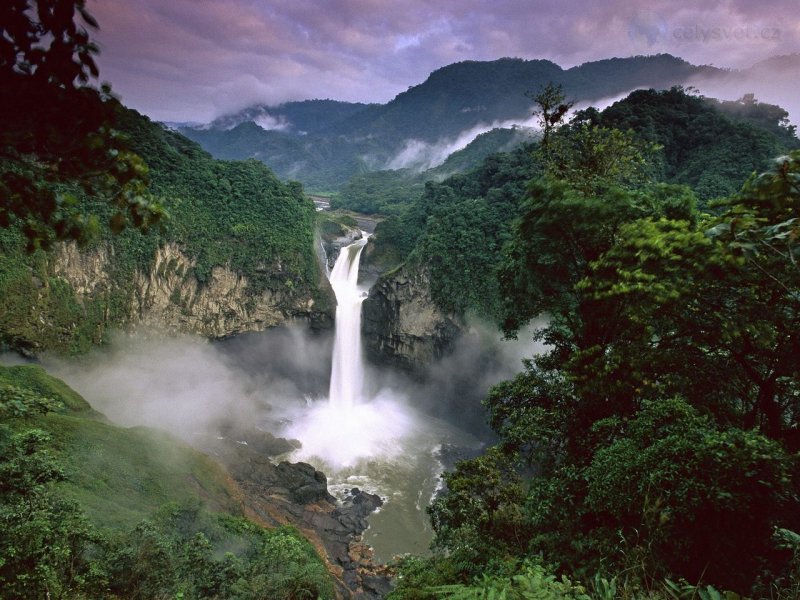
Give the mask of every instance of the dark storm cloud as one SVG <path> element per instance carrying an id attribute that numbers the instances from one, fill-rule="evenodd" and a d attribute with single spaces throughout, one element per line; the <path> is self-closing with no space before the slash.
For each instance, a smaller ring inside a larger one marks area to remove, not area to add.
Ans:
<path id="1" fill-rule="evenodd" d="M 773 55 L 800 51 L 800 24 L 794 0 L 705 2 L 701 6 L 691 2 L 614 0 L 598 3 L 587 0 L 536 1 L 526 0 L 412 0 L 402 3 L 379 0 L 123 0 L 90 0 L 90 6 L 101 25 L 101 72 L 128 104 L 160 120 L 204 120 L 258 101 L 273 103 L 294 99 L 325 97 L 355 101 L 387 101 L 437 68 L 460 60 L 489 60 L 505 56 L 551 59 L 565 67 L 600 58 L 669 52 L 695 63 L 741 68 Z"/>

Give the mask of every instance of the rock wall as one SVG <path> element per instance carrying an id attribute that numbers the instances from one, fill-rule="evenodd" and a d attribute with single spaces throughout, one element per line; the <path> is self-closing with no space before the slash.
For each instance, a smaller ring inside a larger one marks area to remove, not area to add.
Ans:
<path id="1" fill-rule="evenodd" d="M 249 331 L 260 331 L 298 317 L 310 319 L 314 326 L 324 327 L 332 325 L 333 302 L 318 303 L 310 293 L 299 293 L 291 289 L 253 292 L 247 278 L 224 266 L 214 267 L 208 281 L 203 285 L 192 275 L 196 262 L 173 243 L 166 243 L 157 250 L 147 274 L 137 271 L 134 275 L 129 296 L 129 324 L 142 324 L 174 331 L 198 334 L 212 338 L 221 338 Z M 59 246 L 52 264 L 54 275 L 67 281 L 74 290 L 78 301 L 109 292 L 114 284 L 110 276 L 114 250 L 105 245 L 82 253 L 73 242 Z M 332 294 L 326 282 L 321 282 L 323 296 Z"/>
<path id="2" fill-rule="evenodd" d="M 73 242 L 59 245 L 54 255 L 53 268 L 54 275 L 68 281 L 78 296 L 94 296 L 109 290 L 111 286 L 111 281 L 108 268 L 113 256 L 113 248 L 103 245 L 93 249 L 84 251 L 79 250 L 77 244 Z"/>
<path id="3" fill-rule="evenodd" d="M 422 375 L 431 361 L 444 355 L 465 329 L 465 323 L 460 316 L 445 313 L 437 307 L 430 295 L 430 273 L 422 266 L 412 267 L 405 265 L 393 273 L 383 276 L 372 288 L 363 305 L 362 320 L 362 330 L 367 357 L 373 362 L 401 368 L 417 375 Z"/>
<path id="4" fill-rule="evenodd" d="M 361 535 L 368 527 L 367 517 L 384 503 L 381 497 L 353 488 L 340 503 L 328 492 L 326 476 L 309 464 L 281 462 L 275 465 L 268 455 L 231 440 L 214 438 L 208 440 L 202 449 L 225 465 L 243 493 L 244 509 L 250 518 L 268 527 L 290 524 L 297 528 L 315 547 L 324 559 L 337 587 L 337 597 L 355 600 L 377 600 L 385 597 L 391 589 L 390 580 L 393 574 L 390 568 L 374 563 L 372 549 L 362 541 Z"/>

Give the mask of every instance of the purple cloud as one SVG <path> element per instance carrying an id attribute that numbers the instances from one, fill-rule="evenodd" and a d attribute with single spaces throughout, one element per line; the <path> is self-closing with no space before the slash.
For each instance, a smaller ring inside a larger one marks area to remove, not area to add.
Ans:
<path id="1" fill-rule="evenodd" d="M 698 5 L 688 1 L 654 1 L 612 0 L 600 4 L 584 0 L 537 1 L 525 0 L 459 0 L 388 2 L 381 0 L 171 0 L 90 0 L 89 7 L 100 23 L 101 72 L 126 103 L 159 120 L 206 120 L 255 102 L 276 103 L 293 99 L 318 98 L 385 102 L 409 86 L 422 82 L 432 70 L 460 60 L 490 60 L 506 56 L 549 59 L 566 67 L 601 58 L 670 52 L 694 63 L 741 68 L 775 55 L 800 52 L 800 20 L 793 0 L 769 0 L 755 4 L 746 0 L 725 0 Z"/>

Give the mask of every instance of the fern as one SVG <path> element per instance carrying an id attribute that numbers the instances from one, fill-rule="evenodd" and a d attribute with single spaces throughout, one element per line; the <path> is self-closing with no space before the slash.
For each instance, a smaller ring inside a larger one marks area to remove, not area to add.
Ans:
<path id="1" fill-rule="evenodd" d="M 509 579 L 505 578 L 483 576 L 480 582 L 469 585 L 461 584 L 440 586 L 427 590 L 438 598 L 445 600 L 591 600 L 584 588 L 565 577 L 558 579 L 539 565 L 525 567 L 524 572 Z"/>

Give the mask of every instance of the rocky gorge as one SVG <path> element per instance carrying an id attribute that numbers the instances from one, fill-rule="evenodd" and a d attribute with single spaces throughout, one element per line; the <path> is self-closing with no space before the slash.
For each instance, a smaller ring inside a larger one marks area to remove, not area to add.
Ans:
<path id="1" fill-rule="evenodd" d="M 451 350 L 456 340 L 467 328 L 463 316 L 445 312 L 433 300 L 430 289 L 430 273 L 424 264 L 403 264 L 399 266 L 384 262 L 371 239 L 365 247 L 360 265 L 359 282 L 369 288 L 369 294 L 362 306 L 362 334 L 366 358 L 374 364 L 400 369 L 418 378 L 424 377 L 426 368 L 433 360 L 441 358 Z M 374 222 L 362 222 L 340 225 L 321 236 L 322 258 L 331 268 L 341 248 L 362 237 L 361 227 L 366 226 L 365 233 L 374 231 Z"/>
<path id="2" fill-rule="evenodd" d="M 363 305 L 362 329 L 367 356 L 374 362 L 399 368 L 416 375 L 423 374 L 426 366 L 445 355 L 466 326 L 461 316 L 444 312 L 435 304 L 430 294 L 430 274 L 424 267 L 402 266 L 393 273 L 380 277 L 369 293 Z"/>

